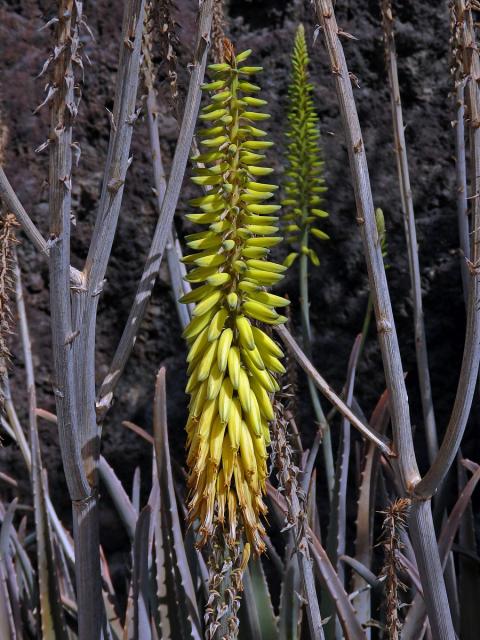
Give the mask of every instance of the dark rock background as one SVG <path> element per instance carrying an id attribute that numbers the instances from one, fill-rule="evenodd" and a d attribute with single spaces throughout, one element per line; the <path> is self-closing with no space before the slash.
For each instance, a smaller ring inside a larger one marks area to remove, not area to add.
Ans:
<path id="1" fill-rule="evenodd" d="M 463 348 L 464 316 L 456 220 L 451 87 L 448 50 L 449 28 L 447 1 L 395 1 L 397 49 L 421 262 L 426 322 L 436 414 L 440 432 L 446 427 L 454 397 Z M 280 181 L 290 52 L 298 19 L 305 21 L 311 48 L 311 69 L 322 130 L 328 192 L 325 204 L 331 215 L 325 226 L 332 240 L 317 246 L 322 265 L 310 271 L 311 309 L 314 332 L 314 363 L 337 390 L 342 388 L 351 345 L 362 324 L 369 291 L 361 243 L 355 221 L 355 208 L 340 117 L 321 35 L 312 46 L 315 21 L 310 3 L 230 1 L 230 34 L 238 49 L 253 48 L 252 62 L 263 64 L 263 96 L 269 100 L 272 118 L 267 126 L 278 145 L 270 156 Z M 364 136 L 375 202 L 385 213 L 388 234 L 389 280 L 422 467 L 426 461 L 415 366 L 411 298 L 397 181 L 377 0 L 343 0 L 336 3 L 339 26 L 359 39 L 344 41 L 349 70 L 359 79 L 355 95 Z M 0 1 L 0 108 L 9 130 L 6 170 L 20 198 L 39 228 L 46 234 L 48 211 L 46 181 L 49 161 L 44 153 L 33 153 L 48 134 L 48 112 L 31 113 L 43 99 L 44 80 L 36 78 L 49 51 L 50 31 L 38 29 L 54 14 L 55 2 L 44 0 Z M 183 443 L 185 355 L 166 269 L 163 265 L 151 305 L 104 429 L 103 452 L 128 488 L 137 465 L 147 477 L 150 469 L 150 448 L 120 424 L 128 419 L 149 430 L 154 377 L 160 365 L 168 366 L 171 439 L 177 460 L 182 461 Z M 111 109 L 121 25 L 122 3 L 111 0 L 89 1 L 83 3 L 95 40 L 85 37 L 85 51 L 92 63 L 86 67 L 82 102 L 75 134 L 83 153 L 73 183 L 75 226 L 72 249 L 74 266 L 82 267 L 96 213 L 109 134 L 107 107 Z M 133 162 L 128 175 L 121 217 L 100 308 L 97 349 L 99 382 L 103 377 L 122 331 L 141 271 L 156 218 L 145 122 L 139 121 L 134 131 Z M 22 238 L 20 249 L 39 391 L 39 406 L 53 410 L 48 303 L 48 267 L 27 241 Z M 385 385 L 380 358 L 373 330 L 359 370 L 356 394 L 368 416 Z M 55 428 L 41 421 L 41 440 L 53 498 L 66 521 L 70 515 Z M 197 0 L 177 0 L 179 87 L 183 96 L 188 82 L 187 66 L 195 32 Z M 171 112 L 165 67 L 160 65 L 158 86 L 161 105 L 160 129 L 165 160 L 168 169 L 178 129 Z M 102 511 L 102 542 L 111 556 L 124 551 L 125 538 L 106 497 Z M 28 484 L 20 454 L 7 438 L 0 453 L 0 466 L 19 479 L 22 495 L 27 500 Z M 300 376 L 298 422 L 307 446 L 315 431 L 304 379 Z M 14 393 L 21 415 L 25 414 L 22 359 L 14 339 Z M 280 288 L 292 298 L 295 324 L 298 318 L 297 272 L 293 268 Z M 175 218 L 181 236 L 188 229 L 182 217 L 193 190 L 186 180 Z M 464 454 L 478 459 L 478 444 L 472 424 L 465 437 Z"/>

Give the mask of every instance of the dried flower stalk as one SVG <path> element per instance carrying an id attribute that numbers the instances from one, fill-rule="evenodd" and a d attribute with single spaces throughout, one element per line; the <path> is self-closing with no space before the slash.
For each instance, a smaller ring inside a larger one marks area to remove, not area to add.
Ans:
<path id="1" fill-rule="evenodd" d="M 11 355 L 8 344 L 8 337 L 12 331 L 12 319 L 11 296 L 13 289 L 13 253 L 14 247 L 17 242 L 15 235 L 15 228 L 19 226 L 15 217 L 12 213 L 8 213 L 0 218 L 0 376 L 6 373 L 6 369 Z M 0 396 L 0 406 L 3 406 L 3 397 Z"/>
<path id="2" fill-rule="evenodd" d="M 250 555 L 250 544 L 246 543 L 242 550 L 240 540 L 244 533 L 239 529 L 237 535 L 237 540 L 233 541 L 226 537 L 222 527 L 218 526 L 212 538 L 211 552 L 209 558 L 209 577 L 208 586 L 209 596 L 205 610 L 205 634 L 206 640 L 217 638 L 224 640 L 233 640 L 238 636 L 239 624 L 238 614 L 243 586 L 243 574 L 247 566 Z"/>
<path id="3" fill-rule="evenodd" d="M 167 67 L 167 73 L 170 89 L 170 97 L 172 109 L 178 122 L 181 121 L 179 102 L 177 64 L 177 58 L 176 51 L 179 45 L 178 38 L 176 32 L 176 23 L 173 17 L 173 4 L 171 0 L 160 0 L 158 3 L 157 16 L 153 16 L 153 22 L 158 25 L 160 33 L 160 51 L 162 59 L 166 61 Z"/>
<path id="4" fill-rule="evenodd" d="M 382 528 L 383 532 L 380 543 L 384 551 L 384 563 L 381 574 L 385 576 L 385 594 L 386 624 L 389 640 L 400 640 L 401 621 L 399 614 L 401 603 L 398 592 L 407 588 L 400 580 L 399 575 L 403 568 L 400 558 L 400 552 L 403 547 L 401 540 L 401 536 L 407 524 L 408 512 L 411 502 L 408 498 L 400 498 L 391 503 L 385 511 L 380 512 L 384 517 Z"/>
<path id="5" fill-rule="evenodd" d="M 287 505 L 285 530 L 292 529 L 294 538 L 294 542 L 307 605 L 306 610 L 311 636 L 319 639 L 324 637 L 322 622 L 316 590 L 309 548 L 306 496 L 298 479 L 299 469 L 295 461 L 295 455 L 288 436 L 289 424 L 289 418 L 281 401 L 274 401 L 275 418 L 272 424 L 272 458 L 274 466 L 277 470 L 277 479 Z M 286 399 L 288 403 L 289 394 L 287 386 Z"/>
<path id="6" fill-rule="evenodd" d="M 224 30 L 225 22 L 223 0 L 214 0 L 211 39 L 211 45 L 212 57 L 215 63 L 223 62 L 225 50 L 225 35 Z"/>

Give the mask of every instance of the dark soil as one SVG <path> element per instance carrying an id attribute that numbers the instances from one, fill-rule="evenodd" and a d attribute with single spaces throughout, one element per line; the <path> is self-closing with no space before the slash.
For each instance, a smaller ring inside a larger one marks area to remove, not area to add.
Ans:
<path id="1" fill-rule="evenodd" d="M 421 263 L 425 313 L 436 414 L 440 432 L 445 428 L 453 402 L 463 348 L 464 316 L 456 220 L 451 87 L 448 50 L 449 28 L 447 1 L 395 1 L 400 77 Z M 310 271 L 311 309 L 314 332 L 314 363 L 335 389 L 342 389 L 350 350 L 362 323 L 368 296 L 365 262 L 355 218 L 355 207 L 339 110 L 321 36 L 312 44 L 316 23 L 309 3 L 231 1 L 230 6 L 230 34 L 238 49 L 253 48 L 253 62 L 263 64 L 263 97 L 268 98 L 272 115 L 268 129 L 278 145 L 270 158 L 280 181 L 290 52 L 297 21 L 305 21 L 311 46 L 311 68 L 322 131 L 328 190 L 326 207 L 331 214 L 324 227 L 332 241 L 317 245 L 322 265 Z M 358 82 L 355 94 L 367 152 L 375 202 L 385 213 L 388 237 L 388 275 L 419 451 L 425 451 L 415 363 L 411 296 L 397 180 L 377 0 L 343 0 L 336 3 L 339 25 L 359 40 L 344 39 L 348 65 Z M 46 234 L 48 211 L 46 182 L 48 167 L 47 155 L 33 152 L 47 137 L 48 111 L 31 112 L 43 99 L 44 80 L 36 78 L 49 51 L 50 30 L 38 30 L 54 13 L 54 2 L 43 0 L 0 1 L 0 108 L 10 133 L 6 170 L 20 198 L 39 228 Z M 120 425 L 128 419 L 149 430 L 154 377 L 161 364 L 169 370 L 169 422 L 176 459 L 183 457 L 185 351 L 165 269 L 163 265 L 148 313 L 104 429 L 102 450 L 128 488 L 137 465 L 148 476 L 150 465 L 149 446 Z M 85 37 L 85 51 L 89 57 L 76 133 L 83 152 L 73 182 L 75 224 L 72 262 L 80 268 L 87 250 L 98 201 L 109 133 L 107 108 L 111 108 L 120 33 L 122 2 L 102 0 L 83 3 L 95 40 Z M 100 308 L 97 350 L 99 382 L 105 374 L 125 322 L 156 220 L 145 123 L 141 119 L 135 128 L 132 165 L 129 171 L 121 217 Z M 20 250 L 33 343 L 40 406 L 53 411 L 48 303 L 48 266 L 22 236 Z M 385 387 L 378 347 L 373 329 L 359 370 L 356 395 L 367 416 Z M 41 439 L 53 500 L 67 521 L 70 515 L 55 428 L 41 422 Z M 183 96 L 188 80 L 186 68 L 194 38 L 197 0 L 177 0 L 179 86 Z M 178 129 L 171 110 L 164 65 L 160 66 L 158 86 L 162 108 L 160 127 L 165 163 L 169 166 Z M 104 500 L 101 541 L 110 554 L 121 553 L 126 542 L 112 509 Z M 6 440 L 0 454 L 1 467 L 20 480 L 25 500 L 28 490 L 25 471 L 18 450 Z M 298 424 L 308 447 L 316 428 L 301 375 Z M 12 376 L 19 413 L 25 415 L 22 357 L 14 339 Z M 295 324 L 298 314 L 297 272 L 293 268 L 280 288 L 292 298 Z M 175 221 L 180 236 L 188 229 L 182 215 L 193 190 L 186 180 Z M 464 441 L 464 455 L 476 458 L 478 443 L 473 419 Z"/>

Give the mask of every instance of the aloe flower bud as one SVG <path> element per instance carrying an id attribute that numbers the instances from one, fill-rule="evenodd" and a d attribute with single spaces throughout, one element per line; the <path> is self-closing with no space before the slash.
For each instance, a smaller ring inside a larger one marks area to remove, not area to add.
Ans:
<path id="1" fill-rule="evenodd" d="M 315 111 L 312 96 L 313 87 L 309 80 L 308 67 L 309 59 L 303 25 L 299 25 L 295 39 L 292 57 L 291 83 L 288 94 L 288 129 L 287 133 L 288 145 L 286 157 L 287 167 L 284 189 L 285 198 L 282 202 L 285 212 L 282 218 L 287 241 L 292 247 L 292 251 L 286 259 L 284 264 L 291 266 L 300 253 L 306 256 L 316 267 L 320 263 L 317 254 L 309 245 L 309 234 L 320 240 L 326 240 L 330 237 L 318 227 L 318 223 L 323 218 L 328 217 L 328 213 L 323 209 L 323 193 L 327 190 L 323 176 L 323 161 L 320 154 L 320 135 L 318 125 L 318 117 Z"/>
<path id="2" fill-rule="evenodd" d="M 287 319 L 275 309 L 287 305 L 288 301 L 277 295 L 270 294 L 266 289 L 282 279 L 284 267 L 266 259 L 271 248 L 279 242 L 276 213 L 280 206 L 266 204 L 278 187 L 260 181 L 273 171 L 264 166 L 264 151 L 271 146 L 264 131 L 256 126 L 269 116 L 257 110 L 266 102 L 254 96 L 260 89 L 248 79 L 262 68 L 242 65 L 251 53 L 246 51 L 236 56 L 229 49 L 227 61 L 209 67 L 213 80 L 204 86 L 205 91 L 213 91 L 209 105 L 202 109 L 200 119 L 205 127 L 198 131 L 202 152 L 192 160 L 202 165 L 194 170 L 193 183 L 209 188 L 206 194 L 191 201 L 196 211 L 186 217 L 206 229 L 187 237 L 187 245 L 195 252 L 183 259 L 190 268 L 187 279 L 198 286 L 181 299 L 186 303 L 195 303 L 192 319 L 184 333 L 189 345 L 187 391 L 191 396 L 187 426 L 187 438 L 190 494 L 189 517 L 191 522 L 199 520 L 199 545 L 205 544 L 218 524 L 224 525 L 232 544 L 242 524 L 251 547 L 258 553 L 264 550 L 262 516 L 267 512 L 263 499 L 267 474 L 267 447 L 270 441 L 269 424 L 273 417 L 271 394 L 279 389 L 275 374 L 284 370 L 280 360 L 283 354 L 279 347 L 264 331 L 263 326 L 283 323 Z"/>

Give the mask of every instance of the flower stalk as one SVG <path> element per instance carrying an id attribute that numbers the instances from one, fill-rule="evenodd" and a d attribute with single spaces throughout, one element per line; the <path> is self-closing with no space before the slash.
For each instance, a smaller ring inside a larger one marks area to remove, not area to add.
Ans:
<path id="1" fill-rule="evenodd" d="M 300 24 L 297 30 L 292 56 L 292 79 L 288 95 L 289 100 L 288 115 L 289 128 L 287 134 L 288 144 L 286 157 L 287 167 L 284 189 L 285 197 L 282 203 L 285 209 L 282 217 L 286 238 L 292 249 L 284 263 L 289 268 L 299 256 L 299 285 L 303 344 L 306 353 L 311 360 L 312 340 L 308 279 L 310 262 L 315 266 L 319 266 L 319 259 L 316 253 L 309 245 L 310 234 L 322 240 L 328 239 L 328 235 L 314 225 L 329 214 L 322 209 L 322 195 L 326 190 L 323 174 L 323 162 L 320 156 L 318 118 L 315 112 L 312 97 L 313 85 L 309 82 L 308 71 L 309 60 L 305 36 L 304 27 Z M 308 379 L 309 391 L 317 423 L 322 434 L 322 446 L 328 486 L 330 495 L 332 494 L 335 474 L 330 429 L 316 389 L 312 381 Z"/>

